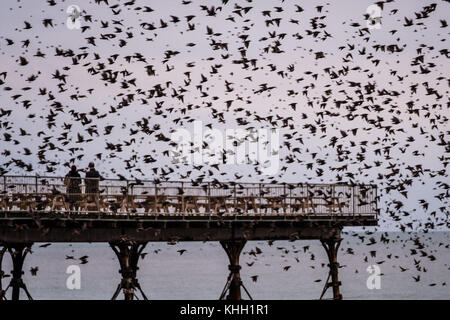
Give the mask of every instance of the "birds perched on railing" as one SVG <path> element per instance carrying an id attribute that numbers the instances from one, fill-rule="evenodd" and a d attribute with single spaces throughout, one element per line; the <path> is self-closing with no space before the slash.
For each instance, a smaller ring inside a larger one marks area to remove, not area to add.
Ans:
<path id="1" fill-rule="evenodd" d="M 59 195 L 61 194 L 61 190 L 60 192 L 53 184 L 51 191 L 52 195 Z"/>

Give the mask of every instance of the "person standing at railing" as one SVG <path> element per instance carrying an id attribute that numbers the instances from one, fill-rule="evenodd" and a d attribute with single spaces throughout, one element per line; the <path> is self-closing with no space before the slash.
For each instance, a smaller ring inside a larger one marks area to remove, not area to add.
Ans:
<path id="1" fill-rule="evenodd" d="M 70 170 L 65 177 L 64 182 L 66 186 L 67 200 L 70 206 L 70 210 L 72 210 L 75 206 L 77 202 L 81 201 L 81 177 L 75 165 L 72 165 Z"/>
<path id="2" fill-rule="evenodd" d="M 99 209 L 99 180 L 101 179 L 101 175 L 99 173 L 95 168 L 94 162 L 90 162 L 88 168 L 89 166 L 89 170 L 86 172 L 85 181 L 85 192 L 88 196 L 88 198 L 90 202 L 94 201 L 97 206 L 98 211 Z"/>

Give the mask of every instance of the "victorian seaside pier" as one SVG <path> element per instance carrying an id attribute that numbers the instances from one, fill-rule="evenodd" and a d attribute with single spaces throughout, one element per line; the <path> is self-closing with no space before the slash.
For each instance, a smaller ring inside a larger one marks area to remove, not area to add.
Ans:
<path id="1" fill-rule="evenodd" d="M 80 179 L 79 193 L 68 192 L 64 177 L 40 176 L 0 176 L 0 298 L 18 300 L 22 289 L 28 298 L 33 299 L 22 278 L 24 261 L 34 242 L 107 242 L 115 253 L 120 264 L 121 280 L 111 298 L 116 299 L 122 291 L 125 300 L 132 300 L 140 294 L 143 299 L 148 299 L 139 284 L 137 274 L 140 255 L 148 242 L 219 241 L 229 259 L 229 274 L 222 292 L 217 294 L 220 299 L 241 300 L 244 292 L 251 297 L 240 277 L 239 256 L 248 240 L 290 240 L 317 239 L 321 242 L 328 256 L 329 274 L 320 298 L 331 288 L 333 299 L 342 299 L 338 275 L 339 265 L 337 257 L 343 227 L 354 226 L 374 226 L 378 225 L 377 189 L 375 185 L 282 183 L 276 184 L 226 182 L 184 182 L 112 179 L 101 179 L 97 181 L 98 189 L 95 193 L 86 193 L 86 184 L 90 179 Z M 9 284 L 2 283 L 4 273 L 1 269 L 2 257 L 8 253 L 12 256 L 13 268 Z"/>

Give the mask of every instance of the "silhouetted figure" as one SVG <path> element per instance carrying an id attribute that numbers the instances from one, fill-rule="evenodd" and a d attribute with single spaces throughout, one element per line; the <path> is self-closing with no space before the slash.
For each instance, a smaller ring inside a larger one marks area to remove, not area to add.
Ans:
<path id="1" fill-rule="evenodd" d="M 67 174 L 65 177 L 64 182 L 66 186 L 67 200 L 69 203 L 71 211 L 75 206 L 76 202 L 82 201 L 81 200 L 81 177 L 75 165 L 72 165 L 71 169 Z"/>
<path id="2" fill-rule="evenodd" d="M 94 162 L 90 162 L 89 165 L 89 169 L 86 173 L 85 180 L 85 192 L 88 196 L 88 201 L 91 202 L 95 202 L 97 206 L 97 210 L 99 210 L 99 181 L 101 177 L 99 173 L 95 168 Z"/>

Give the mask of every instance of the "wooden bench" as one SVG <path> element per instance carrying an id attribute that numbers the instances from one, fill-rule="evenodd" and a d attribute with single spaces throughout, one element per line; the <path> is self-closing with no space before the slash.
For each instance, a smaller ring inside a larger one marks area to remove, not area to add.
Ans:
<path id="1" fill-rule="evenodd" d="M 244 213 L 248 213 L 250 209 L 251 210 L 255 213 L 257 212 L 258 208 L 256 201 L 257 196 L 240 196 L 236 198 L 236 208 L 239 212 L 239 209 L 243 211 Z"/>

